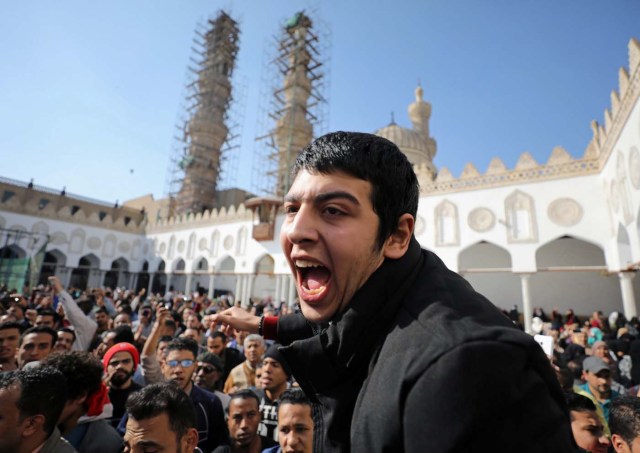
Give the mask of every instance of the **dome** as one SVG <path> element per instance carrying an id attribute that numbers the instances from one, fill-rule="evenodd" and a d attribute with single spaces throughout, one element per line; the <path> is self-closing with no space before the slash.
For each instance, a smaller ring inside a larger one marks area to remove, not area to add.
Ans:
<path id="1" fill-rule="evenodd" d="M 389 140 L 398 146 L 406 155 L 408 151 L 418 152 L 428 154 L 429 150 L 427 142 L 421 134 L 414 130 L 401 127 L 394 123 L 392 123 L 376 131 L 375 134 Z"/>

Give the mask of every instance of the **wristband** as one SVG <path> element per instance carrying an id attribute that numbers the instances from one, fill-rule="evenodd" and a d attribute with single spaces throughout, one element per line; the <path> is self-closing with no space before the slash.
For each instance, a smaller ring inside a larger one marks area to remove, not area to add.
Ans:
<path id="1" fill-rule="evenodd" d="M 260 319 L 258 329 L 258 334 L 261 336 L 263 336 L 263 325 L 265 317 L 263 314 Z"/>
<path id="2" fill-rule="evenodd" d="M 278 331 L 278 319 L 277 315 L 272 317 L 263 317 L 264 321 L 262 323 L 263 336 L 265 339 L 276 340 Z"/>

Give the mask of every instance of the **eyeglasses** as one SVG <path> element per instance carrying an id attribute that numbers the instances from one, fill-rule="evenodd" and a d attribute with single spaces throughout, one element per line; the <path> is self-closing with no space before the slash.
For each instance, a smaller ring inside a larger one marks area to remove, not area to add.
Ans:
<path id="1" fill-rule="evenodd" d="M 194 360 L 189 359 L 185 359 L 183 360 L 170 360 L 166 362 L 169 367 L 174 368 L 180 365 L 184 368 L 188 368 L 194 364 Z"/>
<path id="2" fill-rule="evenodd" d="M 209 374 L 215 371 L 217 371 L 216 368 L 212 367 L 204 366 L 198 366 L 196 369 L 196 373 L 199 373 L 200 371 L 204 371 L 205 374 Z"/>

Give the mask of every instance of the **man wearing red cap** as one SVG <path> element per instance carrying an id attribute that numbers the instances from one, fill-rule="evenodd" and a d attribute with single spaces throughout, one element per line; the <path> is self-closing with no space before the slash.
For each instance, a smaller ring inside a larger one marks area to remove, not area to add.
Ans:
<path id="1" fill-rule="evenodd" d="M 135 383 L 132 379 L 140 360 L 140 356 L 134 345 L 124 342 L 118 343 L 108 349 L 103 358 L 103 363 L 105 374 L 104 381 L 109 390 L 109 398 L 113 406 L 113 413 L 109 421 L 114 428 L 117 428 L 118 424 L 125 412 L 125 403 L 130 393 L 140 390 L 142 388 L 139 384 Z"/>

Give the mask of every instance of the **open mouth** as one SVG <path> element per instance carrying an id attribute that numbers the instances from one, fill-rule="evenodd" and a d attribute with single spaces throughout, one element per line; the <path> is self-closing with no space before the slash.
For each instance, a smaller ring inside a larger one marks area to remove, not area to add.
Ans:
<path id="1" fill-rule="evenodd" d="M 299 259 L 294 261 L 299 277 L 300 286 L 305 295 L 312 296 L 320 296 L 326 289 L 331 277 L 331 271 L 326 267 L 317 263 Z"/>

